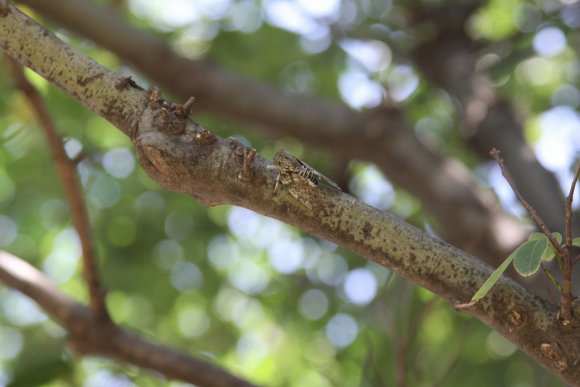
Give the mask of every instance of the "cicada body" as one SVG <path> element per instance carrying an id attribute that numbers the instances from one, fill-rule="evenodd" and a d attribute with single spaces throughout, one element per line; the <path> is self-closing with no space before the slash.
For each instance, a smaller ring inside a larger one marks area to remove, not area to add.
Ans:
<path id="1" fill-rule="evenodd" d="M 329 213 L 329 204 L 324 192 L 318 188 L 322 181 L 326 182 L 328 186 L 340 191 L 340 188 L 336 184 L 319 172 L 283 149 L 279 149 L 275 154 L 273 158 L 274 167 L 278 172 L 274 189 L 275 194 L 280 182 L 291 195 L 305 206 L 314 211 L 324 213 Z"/>

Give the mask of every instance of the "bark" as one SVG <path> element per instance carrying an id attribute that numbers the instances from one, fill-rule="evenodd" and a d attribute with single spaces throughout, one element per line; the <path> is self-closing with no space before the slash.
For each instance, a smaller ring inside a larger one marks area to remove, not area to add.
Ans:
<path id="1" fill-rule="evenodd" d="M 173 105 L 159 99 L 157 93 L 143 91 L 70 48 L 8 4 L 0 13 L 0 46 L 13 57 L 56 84 L 115 125 L 133 139 L 140 163 L 152 178 L 167 189 L 191 195 L 205 205 L 230 204 L 241 206 L 278 219 L 336 243 L 428 289 L 454 304 L 467 301 L 491 272 L 491 268 L 464 252 L 424 233 L 393 215 L 368 206 L 347 194 L 323 187 L 314 188 L 322 210 L 308 208 L 282 188 L 274 197 L 272 190 L 276 181 L 276 173 L 270 168 L 271 162 L 256 154 L 235 140 L 222 139 L 184 117 L 184 107 Z M 557 307 L 534 295 L 513 281 L 503 277 L 484 299 L 466 311 L 503 335 L 541 365 L 570 384 L 580 384 L 580 368 L 577 363 L 580 358 L 580 324 L 577 318 L 565 326 L 557 319 Z M 50 291 L 28 295 L 40 298 L 60 297 Z M 65 300 L 61 303 L 68 309 L 61 313 L 73 313 L 75 306 Z M 83 77 L 73 73 L 84 66 L 86 70 Z M 60 71 L 65 65 L 70 66 L 72 73 Z"/>
<path id="2" fill-rule="evenodd" d="M 268 85 L 238 76 L 208 62 L 190 60 L 176 54 L 166 43 L 146 32 L 130 26 L 115 12 L 88 1 L 68 0 L 51 3 L 39 0 L 26 0 L 22 1 L 42 14 L 114 52 L 164 89 L 184 100 L 192 95 L 196 97 L 195 109 L 208 112 L 261 127 L 274 136 L 293 136 L 308 145 L 327 150 L 342 158 L 363 160 L 373 162 L 394 182 L 418 197 L 427 211 L 434 215 L 444 239 L 497 266 L 526 236 L 521 226 L 502 211 L 492 194 L 477 183 L 466 168 L 459 161 L 443 156 L 439 151 L 427 147 L 415 136 L 413 128 L 404 121 L 404 111 L 394 109 L 362 112 L 355 112 L 337 103 L 308 97 L 288 95 Z"/>

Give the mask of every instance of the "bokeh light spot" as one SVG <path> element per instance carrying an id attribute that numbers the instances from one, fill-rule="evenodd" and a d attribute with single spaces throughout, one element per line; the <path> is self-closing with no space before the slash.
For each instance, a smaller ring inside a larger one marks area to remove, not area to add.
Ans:
<path id="1" fill-rule="evenodd" d="M 23 338 L 21 334 L 16 330 L 12 328 L 8 327 L 0 327 L 0 343 L 3 343 L 0 346 L 0 360 L 9 360 L 17 357 L 22 349 L 23 345 Z"/>
<path id="2" fill-rule="evenodd" d="M 4 247 L 10 245 L 18 235 L 18 227 L 16 223 L 10 218 L 6 216 L 0 215 L 0 247 Z"/>
<path id="3" fill-rule="evenodd" d="M 117 203 L 121 196 L 122 192 L 121 186 L 119 184 L 116 179 L 105 175 L 99 175 L 91 183 L 88 192 L 88 196 L 91 202 L 98 208 L 107 208 L 111 207 Z"/>
<path id="4" fill-rule="evenodd" d="M 184 263 L 179 263 L 174 266 L 171 272 L 171 283 L 174 287 L 176 289 L 180 291 L 186 291 L 196 289 L 200 287 L 203 281 L 203 275 L 196 265 L 190 262 L 182 262 Z"/>
<path id="5" fill-rule="evenodd" d="M 123 179 L 129 176 L 133 171 L 135 167 L 135 159 L 132 152 L 125 148 L 117 148 L 109 151 L 104 155 L 103 160 L 103 166 L 106 171 L 111 175 L 119 179 Z"/>
<path id="6" fill-rule="evenodd" d="M 192 234 L 193 228 L 194 223 L 193 218 L 190 214 L 182 212 L 173 211 L 166 217 L 164 226 L 166 234 L 171 238 L 177 240 L 183 240 L 188 238 Z"/>
<path id="7" fill-rule="evenodd" d="M 62 231 L 54 238 L 52 249 L 48 255 L 44 260 L 43 265 L 43 271 L 53 280 L 57 283 L 62 283 L 70 279 L 76 272 L 79 259 L 81 255 L 81 250 L 80 243 L 78 236 L 74 230 L 69 228 Z"/>
<path id="8" fill-rule="evenodd" d="M 174 240 L 164 240 L 157 243 L 153 250 L 155 259 L 158 266 L 164 269 L 168 270 L 172 268 L 176 263 L 183 261 L 185 255 L 185 251 L 181 244 Z"/>
<path id="9" fill-rule="evenodd" d="M 270 280 L 269 274 L 259 265 L 251 261 L 241 261 L 234 267 L 232 267 L 228 274 L 228 279 L 230 283 L 240 290 L 248 294 L 259 294 L 266 288 Z"/>
<path id="10" fill-rule="evenodd" d="M 269 249 L 268 252 L 270 263 L 275 270 L 284 274 L 289 274 L 294 272 L 300 268 L 302 264 L 304 255 L 303 247 L 301 243 L 295 242 L 287 239 L 285 240 L 281 240 L 277 243 L 272 245 Z"/>
<path id="11" fill-rule="evenodd" d="M 185 336 L 194 338 L 200 336 L 208 330 L 210 326 L 210 322 L 206 312 L 195 306 L 192 305 L 188 306 L 180 307 L 177 323 L 180 331 Z"/>
<path id="12" fill-rule="evenodd" d="M 303 317 L 309 320 L 317 320 L 323 317 L 326 313 L 328 309 L 329 303 L 328 298 L 324 292 L 318 289 L 310 289 L 302 294 L 299 301 L 299 311 Z"/>
<path id="13" fill-rule="evenodd" d="M 15 325 L 22 326 L 33 325 L 41 323 L 47 320 L 46 314 L 40 309 L 36 303 L 20 293 L 13 291 L 8 291 L 3 298 L 0 304 L 2 308 L 3 314 L 6 320 Z M 0 343 L 4 343 L 1 340 Z"/>
<path id="14" fill-rule="evenodd" d="M 373 273 L 365 268 L 361 268 L 353 270 L 346 275 L 344 282 L 344 291 L 347 298 L 352 302 L 359 305 L 365 305 L 371 302 L 374 298 L 377 292 L 377 280 Z"/>
<path id="15" fill-rule="evenodd" d="M 339 313 L 332 317 L 326 327 L 326 333 L 328 338 L 336 348 L 343 348 L 351 344 L 356 339 L 358 332 L 358 327 L 356 322 L 352 316 L 343 313 Z"/>
<path id="16" fill-rule="evenodd" d="M 566 47 L 566 38 L 563 32 L 559 28 L 553 27 L 546 27 L 538 32 L 535 36 L 533 40 L 533 47 L 536 52 L 540 55 L 546 57 L 552 57 L 557 55 L 563 51 Z"/>
<path id="17" fill-rule="evenodd" d="M 233 235 L 241 239 L 246 239 L 251 238 L 255 234 L 260 222 L 259 215 L 250 210 L 239 207 L 232 207 L 228 216 L 228 226 Z"/>
<path id="18" fill-rule="evenodd" d="M 336 254 L 330 254 L 325 256 L 319 260 L 316 273 L 318 277 L 324 284 L 333 286 L 339 284 L 348 269 L 348 266 L 344 258 Z"/>

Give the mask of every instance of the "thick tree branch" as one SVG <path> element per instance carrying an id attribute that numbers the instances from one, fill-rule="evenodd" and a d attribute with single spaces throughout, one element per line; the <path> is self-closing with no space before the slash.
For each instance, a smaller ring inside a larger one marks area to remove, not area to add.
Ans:
<path id="1" fill-rule="evenodd" d="M 120 125 L 121 130 L 131 135 L 141 164 L 153 179 L 166 189 L 189 194 L 206 205 L 231 204 L 245 207 L 296 226 L 308 232 L 336 243 L 426 288 L 453 303 L 467 301 L 493 270 L 472 256 L 424 233 L 393 215 L 368 206 L 348 195 L 322 186 L 311 189 L 324 211 L 312 210 L 300 203 L 284 189 L 273 196 L 276 173 L 270 169 L 271 163 L 234 140 L 219 138 L 183 117 L 180 107 L 165 103 L 153 92 L 146 93 L 129 85 L 118 89 L 114 87 L 116 75 L 101 67 L 100 82 L 109 93 L 108 98 L 101 94 L 96 100 L 106 100 L 110 106 L 123 105 L 124 92 L 129 97 L 134 111 L 126 110 L 127 118 L 118 120 L 115 111 L 99 110 L 101 114 Z M 507 278 L 501 278 L 484 299 L 467 311 L 502 334 L 540 364 L 570 384 L 580 384 L 580 368 L 576 365 L 580 356 L 580 325 L 577 318 L 564 328 L 557 320 L 557 307 L 541 299 Z M 69 76 L 53 72 L 42 64 L 37 66 L 31 56 L 34 50 L 18 50 L 20 35 L 37 32 L 41 28 L 10 6 L 0 22 L 0 45 L 7 51 L 43 74 L 58 77 Z M 74 68 L 88 60 L 71 49 L 65 59 Z M 51 34 L 36 36 L 40 41 L 29 40 L 28 44 L 44 45 L 43 40 L 58 41 Z M 90 104 L 90 95 L 70 91 L 81 102 Z M 75 82 L 69 83 L 52 78 L 63 87 L 75 86 Z M 43 61 L 55 64 L 59 57 L 50 56 Z"/>
<path id="2" fill-rule="evenodd" d="M 193 95 L 198 99 L 195 108 L 263 127 L 274 135 L 294 136 L 306 144 L 323 148 L 344 158 L 366 160 L 377 164 L 389 178 L 421 199 L 424 206 L 438 221 L 445 239 L 495 264 L 500 262 L 526 237 L 521 227 L 503 212 L 493 196 L 477 184 L 469 172 L 459 163 L 425 147 L 416 137 L 413 130 L 405 121 L 400 110 L 355 112 L 339 104 L 312 98 L 288 95 L 268 85 L 244 78 L 202 61 L 193 61 L 177 55 L 166 43 L 146 32 L 132 27 L 116 13 L 90 1 L 68 0 L 51 3 L 39 0 L 23 0 L 26 4 L 62 25 L 91 39 L 102 46 L 109 49 L 136 67 L 164 89 L 183 99 Z"/>
<path id="3" fill-rule="evenodd" d="M 192 140 L 195 127 L 178 134 L 169 133 L 154 121 L 149 125 L 149 117 L 154 118 L 155 106 L 146 110 L 135 140 L 140 161 L 152 178 L 168 189 L 189 194 L 208 204 L 235 204 L 278 219 L 325 239 L 332 241 L 426 288 L 453 303 L 470 298 L 491 273 L 491 269 L 467 254 L 439 240 L 425 234 L 389 213 L 379 211 L 360 202 L 348 195 L 323 186 L 316 188 L 322 210 L 311 210 L 284 190 L 273 198 L 272 191 L 277 176 L 269 170 L 270 162 L 256 155 L 253 162 L 252 180 L 244 181 L 239 178 L 244 162 L 244 147 L 233 140 L 224 140 L 217 138 L 210 144 L 200 144 Z M 573 364 L 580 355 L 580 344 L 571 338 L 580 333 L 580 325 L 577 319 L 565 330 L 557 319 L 557 307 L 533 295 L 509 279 L 503 278 L 491 291 L 490 295 L 469 310 L 471 314 L 501 333 L 538 362 L 567 381 L 580 382 L 580 371 Z"/>
<path id="4" fill-rule="evenodd" d="M 237 378 L 213 365 L 167 347 L 151 343 L 114 325 L 109 321 L 96 318 L 89 309 L 73 300 L 61 292 L 40 272 L 26 262 L 6 252 L 0 250 L 0 281 L 10 287 L 21 292 L 35 301 L 54 319 L 60 323 L 69 333 L 69 346 L 78 353 L 84 355 L 102 356 L 122 361 L 144 368 L 157 371 L 168 377 L 185 381 L 196 385 L 221 387 L 230 386 L 252 386 L 249 382 Z"/>
<path id="5" fill-rule="evenodd" d="M 98 259 L 91 234 L 87 210 L 82 189 L 73 164 L 67 156 L 63 146 L 62 141 L 44 104 L 41 97 L 36 90 L 25 77 L 22 66 L 12 59 L 7 57 L 17 86 L 26 96 L 45 134 L 64 188 L 71 212 L 71 217 L 80 240 L 83 260 L 83 273 L 88 286 L 91 307 L 96 319 L 110 320 L 105 302 L 105 292 L 100 282 L 98 274 Z"/>

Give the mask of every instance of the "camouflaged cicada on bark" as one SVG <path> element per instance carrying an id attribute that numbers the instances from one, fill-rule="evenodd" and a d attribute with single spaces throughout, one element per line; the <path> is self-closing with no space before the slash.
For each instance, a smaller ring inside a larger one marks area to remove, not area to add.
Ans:
<path id="1" fill-rule="evenodd" d="M 283 149 L 279 149 L 274 155 L 273 159 L 274 167 L 278 173 L 274 189 L 275 194 L 280 184 L 285 187 L 292 196 L 307 207 L 313 210 L 328 212 L 328 201 L 320 189 L 319 185 L 323 183 L 330 187 L 340 191 L 340 188 L 331 180 L 291 154 Z"/>

